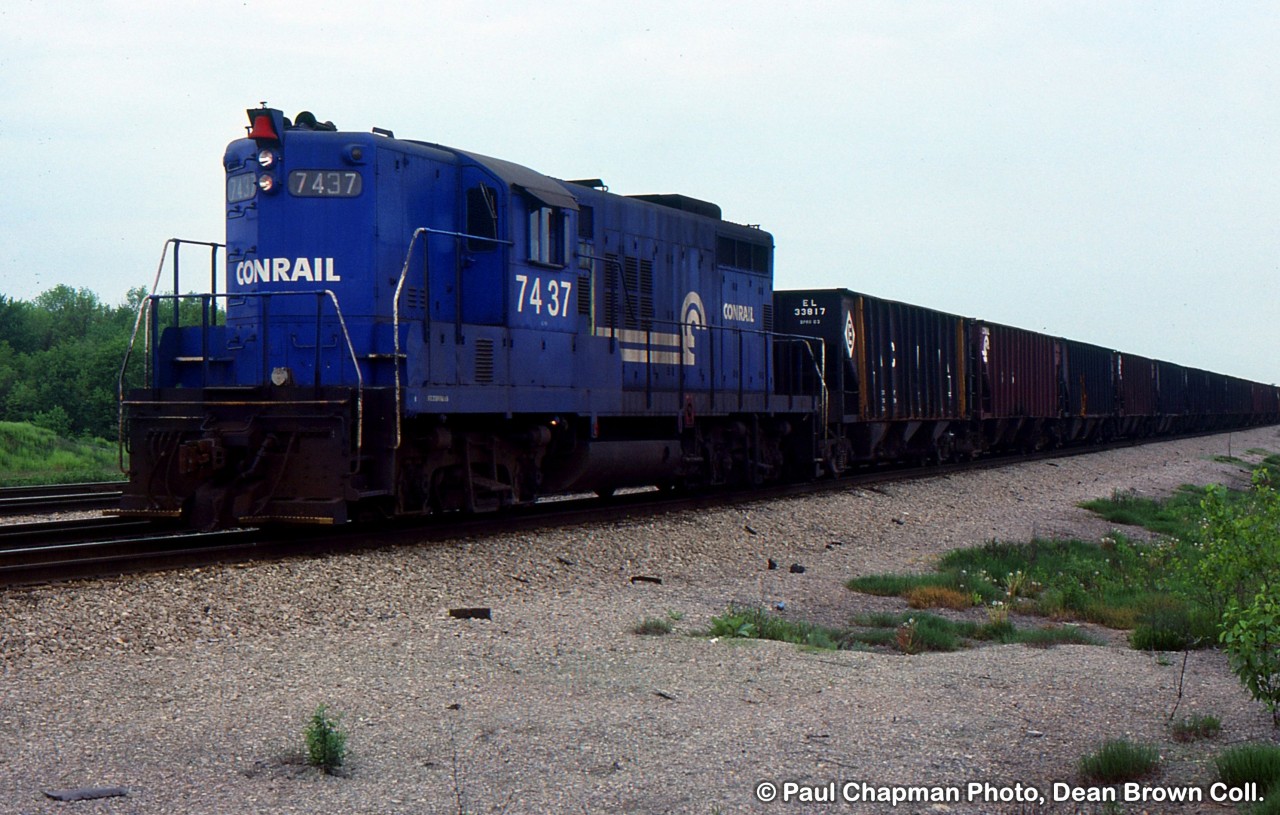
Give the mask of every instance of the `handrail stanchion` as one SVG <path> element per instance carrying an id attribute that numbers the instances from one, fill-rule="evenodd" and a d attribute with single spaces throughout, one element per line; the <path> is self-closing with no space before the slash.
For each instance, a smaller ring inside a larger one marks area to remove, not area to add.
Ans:
<path id="1" fill-rule="evenodd" d="M 315 344 L 313 370 L 313 381 L 312 386 L 314 391 L 318 394 L 320 385 L 321 351 L 321 334 L 322 312 L 324 291 L 316 292 L 315 331 Z"/>
<path id="2" fill-rule="evenodd" d="M 210 309 L 211 301 L 214 295 L 201 295 L 201 353 L 202 366 L 201 387 L 209 387 L 209 348 L 208 339 L 210 324 Z"/>
<path id="3" fill-rule="evenodd" d="M 217 316 L 216 295 L 218 294 L 217 277 L 217 259 L 218 255 L 216 246 L 210 246 L 210 294 L 215 296 L 209 301 L 212 308 L 211 317 L 211 325 L 217 325 Z"/>
<path id="4" fill-rule="evenodd" d="M 173 267 L 173 293 L 175 297 L 173 305 L 173 325 L 176 329 L 180 324 L 180 306 L 178 297 L 181 293 L 180 286 L 180 256 L 181 240 L 175 240 L 174 244 Z"/>
<path id="5" fill-rule="evenodd" d="M 159 370 L 159 306 L 158 301 L 161 296 L 152 294 L 148 299 L 153 303 L 148 311 L 147 385 L 154 390 L 158 388 Z"/>
<path id="6" fill-rule="evenodd" d="M 270 308 L 271 292 L 262 293 L 261 321 L 259 342 L 261 347 L 261 385 L 265 387 L 269 380 L 269 362 L 268 351 L 270 331 Z"/>

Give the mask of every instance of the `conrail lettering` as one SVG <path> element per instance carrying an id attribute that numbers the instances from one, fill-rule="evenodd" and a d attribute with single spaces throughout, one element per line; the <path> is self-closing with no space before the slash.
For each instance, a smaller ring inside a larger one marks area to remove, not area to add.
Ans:
<path id="1" fill-rule="evenodd" d="M 749 305 L 725 303 L 722 310 L 723 318 L 727 321 L 749 323 L 754 323 L 754 307 Z"/>
<path id="2" fill-rule="evenodd" d="M 294 259 L 284 258 L 265 258 L 241 261 L 235 265 L 234 273 L 236 282 L 241 285 L 251 285 L 255 283 L 288 282 L 340 282 L 341 278 L 335 271 L 334 257 L 314 258 L 303 258 Z"/>

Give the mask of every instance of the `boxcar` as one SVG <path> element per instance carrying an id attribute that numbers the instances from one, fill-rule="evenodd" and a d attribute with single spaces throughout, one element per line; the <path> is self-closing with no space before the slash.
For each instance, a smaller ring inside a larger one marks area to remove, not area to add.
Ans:
<path id="1" fill-rule="evenodd" d="M 938 445 L 948 446 L 955 421 L 967 417 L 965 321 L 959 316 L 845 290 L 813 291 L 779 291 L 775 295 L 777 329 L 783 333 L 820 337 L 822 344 L 829 397 L 828 421 L 842 425 L 852 458 L 859 460 L 936 455 Z"/>
<path id="2" fill-rule="evenodd" d="M 1059 354 L 1058 369 L 1059 375 L 1060 405 L 1065 418 L 1059 431 L 1064 442 L 1098 441 L 1114 433 L 1113 419 L 1116 409 L 1116 384 L 1114 351 L 1102 347 L 1063 338 L 1058 344 Z"/>
<path id="3" fill-rule="evenodd" d="M 975 361 L 974 401 L 976 417 L 984 422 L 984 435 L 994 449 L 1010 447 L 1033 448 L 1045 445 L 1048 421 L 1059 415 L 1058 384 L 1054 361 L 1054 340 L 1049 336 L 1019 328 L 982 321 L 970 323 L 971 358 Z"/>

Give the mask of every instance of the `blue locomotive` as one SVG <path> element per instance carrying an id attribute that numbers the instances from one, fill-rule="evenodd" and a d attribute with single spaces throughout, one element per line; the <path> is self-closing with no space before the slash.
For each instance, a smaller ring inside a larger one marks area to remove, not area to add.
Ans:
<path id="1" fill-rule="evenodd" d="M 774 385 L 775 346 L 788 341 L 771 336 L 773 238 L 765 231 L 724 221 L 717 206 L 681 195 L 620 196 L 597 180 L 562 182 L 510 162 L 375 131 L 346 133 L 304 111 L 292 120 L 266 106 L 249 111 L 248 133 L 226 149 L 226 288 L 193 298 L 153 294 L 146 304 L 149 382 L 123 398 L 131 477 L 120 512 L 151 517 L 183 517 L 200 526 L 273 522 L 343 522 L 364 511 L 386 515 L 496 508 L 570 490 L 605 493 L 630 485 L 757 483 L 781 477 L 791 444 L 806 444 L 803 424 L 813 420 L 814 396 L 778 393 Z"/>

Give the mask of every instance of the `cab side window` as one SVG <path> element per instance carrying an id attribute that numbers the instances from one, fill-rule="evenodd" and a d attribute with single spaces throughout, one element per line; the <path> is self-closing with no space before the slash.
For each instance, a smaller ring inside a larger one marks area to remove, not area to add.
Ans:
<path id="1" fill-rule="evenodd" d="M 490 251 L 497 247 L 496 239 L 498 232 L 497 201 L 496 191 L 492 187 L 481 185 L 468 190 L 466 200 L 467 207 L 465 232 L 468 236 L 467 249 L 472 252 Z"/>
<path id="2" fill-rule="evenodd" d="M 564 266 L 568 252 L 566 247 L 567 235 L 566 224 L 567 216 L 561 208 L 545 206 L 531 209 L 529 215 L 529 258 L 531 262 L 552 266 Z"/>

